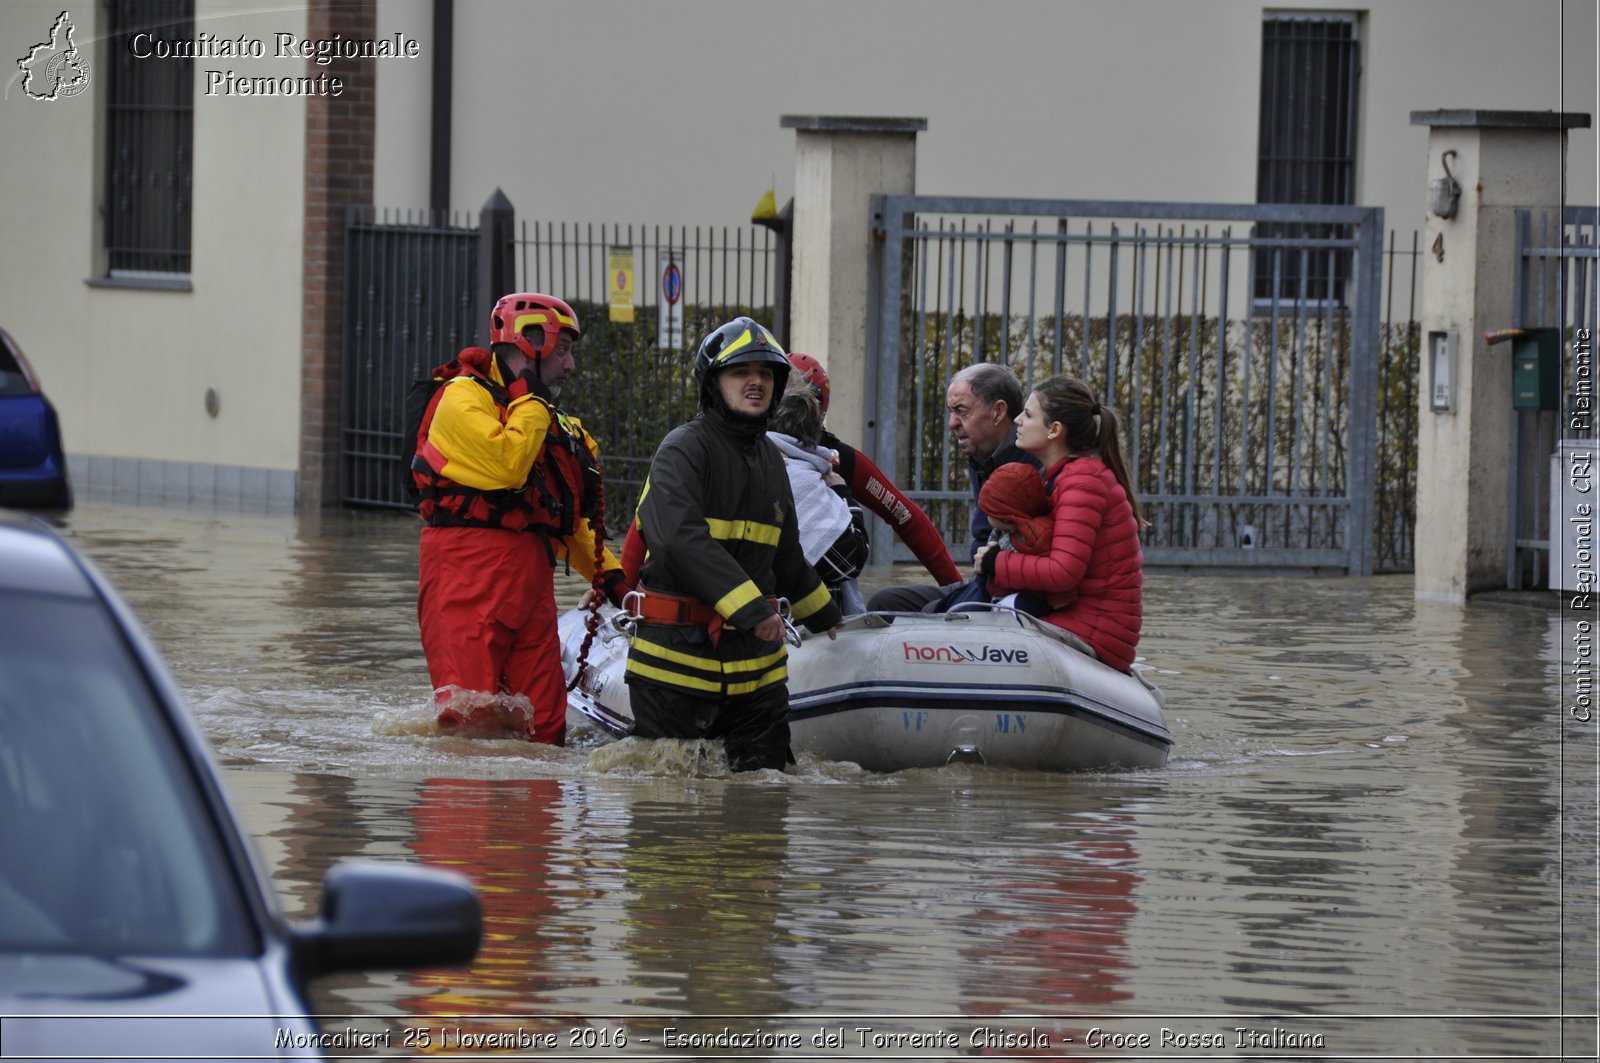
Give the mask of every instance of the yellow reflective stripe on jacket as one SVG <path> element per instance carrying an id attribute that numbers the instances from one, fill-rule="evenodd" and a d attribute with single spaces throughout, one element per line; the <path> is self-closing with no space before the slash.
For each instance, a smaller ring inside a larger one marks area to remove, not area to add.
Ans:
<path id="1" fill-rule="evenodd" d="M 826 586 L 819 582 L 816 588 L 799 601 L 791 604 L 791 612 L 795 619 L 802 620 L 812 615 L 831 602 L 831 596 Z"/>
<path id="2" fill-rule="evenodd" d="M 745 520 L 728 520 L 707 517 L 706 522 L 713 539 L 747 541 L 763 545 L 777 546 L 782 531 L 779 526 L 761 522 Z"/>
<path id="3" fill-rule="evenodd" d="M 724 619 L 733 617 L 739 610 L 753 601 L 763 597 L 759 589 L 753 581 L 745 580 L 713 605 L 715 609 Z"/>

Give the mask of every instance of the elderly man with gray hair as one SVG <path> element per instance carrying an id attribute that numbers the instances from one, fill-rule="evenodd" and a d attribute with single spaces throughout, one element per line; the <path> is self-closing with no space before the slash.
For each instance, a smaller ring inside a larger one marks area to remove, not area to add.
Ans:
<path id="1" fill-rule="evenodd" d="M 992 363 L 978 363 L 958 371 L 947 388 L 947 426 L 968 461 L 972 506 L 970 557 L 989 541 L 991 527 L 977 500 L 981 487 L 997 467 L 1014 462 L 1023 462 L 1038 468 L 1038 461 L 1017 446 L 1016 416 L 1021 412 L 1024 398 L 1019 380 L 1005 367 Z M 929 585 L 892 586 L 876 592 L 868 603 L 872 611 L 928 611 L 936 608 L 946 594 L 962 584 L 945 587 Z"/>

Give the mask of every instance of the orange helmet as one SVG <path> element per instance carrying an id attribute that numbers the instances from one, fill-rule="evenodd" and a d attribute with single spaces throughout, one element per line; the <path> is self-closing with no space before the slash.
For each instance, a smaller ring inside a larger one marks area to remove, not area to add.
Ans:
<path id="1" fill-rule="evenodd" d="M 570 306 L 562 300 L 542 293 L 525 292 L 505 295 L 497 301 L 491 313 L 490 342 L 512 344 L 528 357 L 538 362 L 553 351 L 562 328 L 570 331 L 576 340 L 582 333 L 577 316 Z M 535 348 L 524 334 L 524 329 L 535 324 L 542 329 L 542 346 Z"/>
<path id="2" fill-rule="evenodd" d="M 818 396 L 820 408 L 823 415 L 827 413 L 830 395 L 830 382 L 826 370 L 818 360 L 807 354 L 791 352 L 786 356 L 793 369 L 806 379 Z"/>

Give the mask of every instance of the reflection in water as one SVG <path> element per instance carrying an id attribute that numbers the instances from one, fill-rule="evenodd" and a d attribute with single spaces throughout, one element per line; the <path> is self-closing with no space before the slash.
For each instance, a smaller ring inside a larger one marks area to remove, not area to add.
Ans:
<path id="1" fill-rule="evenodd" d="M 631 807 L 631 820 L 621 852 L 626 900 L 621 946 L 634 972 L 627 1005 L 676 1015 L 772 1015 L 786 1010 L 786 1000 L 776 972 L 778 900 L 789 841 L 785 820 L 790 798 L 786 788 L 720 785 L 671 788 L 675 792 L 637 797 Z"/>
<path id="2" fill-rule="evenodd" d="M 1034 1026 L 1060 1036 L 1166 1014 L 1185 1035 L 1220 1036 L 1250 1016 L 1326 1035 L 1326 1055 L 1594 1055 L 1595 728 L 1561 712 L 1558 682 L 1574 621 L 1537 608 L 1416 605 L 1409 578 L 1307 580 L 1150 575 L 1143 649 L 1166 693 L 1176 749 L 1165 771 L 1071 777 L 958 766 L 883 776 L 816 761 L 759 779 L 733 778 L 666 747 L 641 755 L 585 734 L 567 750 L 432 735 L 426 673 L 415 629 L 415 523 L 385 515 L 323 514 L 317 522 L 82 505 L 67 529 L 124 590 L 167 656 L 216 747 L 294 912 L 315 908 L 315 883 L 332 859 L 354 855 L 428 859 L 463 868 L 484 887 L 490 939 L 481 960 L 462 971 L 347 975 L 318 985 L 323 1022 L 430 1022 L 455 1013 L 516 1014 L 520 1026 L 606 1016 L 639 1038 L 659 1019 L 687 1028 L 711 1015 L 860 1017 L 938 1015 Z"/>
<path id="3" fill-rule="evenodd" d="M 470 967 L 412 974 L 413 983 L 424 992 L 400 1000 L 401 1010 L 415 1016 L 414 1028 L 435 1031 L 434 1040 L 450 1041 L 439 1031 L 454 1030 L 456 1043 L 493 1043 L 494 1036 L 520 1029 L 559 1034 L 563 1025 L 558 1018 L 547 1024 L 488 1018 L 527 1011 L 529 1002 L 546 999 L 551 986 L 562 986 L 571 975 L 545 959 L 561 935 L 552 863 L 564 844 L 558 818 L 564 810 L 562 784 L 554 780 L 489 781 L 432 779 L 424 783 L 413 812 L 416 835 L 410 847 L 418 859 L 465 873 L 479 887 L 484 913 L 483 946 Z"/>
<path id="4" fill-rule="evenodd" d="M 1055 843 L 1061 855 L 1016 857 L 996 868 L 993 905 L 973 913 L 980 938 L 995 947 L 967 949 L 971 970 L 983 972 L 983 980 L 968 991 L 976 1014 L 1004 1014 L 1016 1011 L 1098 1012 L 1133 995 L 1119 984 L 1131 964 L 1125 932 L 1138 907 L 1132 898 L 1140 879 L 1137 873 L 1131 816 L 1119 815 L 1108 819 L 1073 823 L 1068 836 Z M 1039 910 L 1040 918 L 1018 926 L 1016 911 Z"/>

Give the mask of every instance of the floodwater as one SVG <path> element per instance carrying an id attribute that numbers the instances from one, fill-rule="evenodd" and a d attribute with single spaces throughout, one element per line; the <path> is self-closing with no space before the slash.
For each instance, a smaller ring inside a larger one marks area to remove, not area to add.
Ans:
<path id="1" fill-rule="evenodd" d="M 326 865 L 352 855 L 426 860 L 462 869 L 483 890 L 486 942 L 475 964 L 458 970 L 344 976 L 319 983 L 312 1002 L 335 1047 L 394 1054 L 494 1054 L 540 1058 L 693 1057 L 842 1058 L 1319 1056 L 1324 1058 L 1591 1057 L 1596 1054 L 1596 729 L 1569 711 L 1580 618 L 1512 605 L 1416 604 L 1409 577 L 1322 580 L 1151 575 L 1142 651 L 1165 690 L 1175 749 L 1166 769 L 1072 777 L 963 765 L 883 776 L 808 758 L 793 770 L 731 777 L 681 744 L 615 744 L 589 731 L 565 750 L 434 735 L 414 613 L 416 524 L 400 515 L 352 512 L 273 517 L 83 503 L 64 529 L 116 581 L 164 652 L 226 767 L 231 792 L 274 870 L 288 912 L 309 914 Z M 571 604 L 582 588 L 566 579 L 559 592 Z"/>

